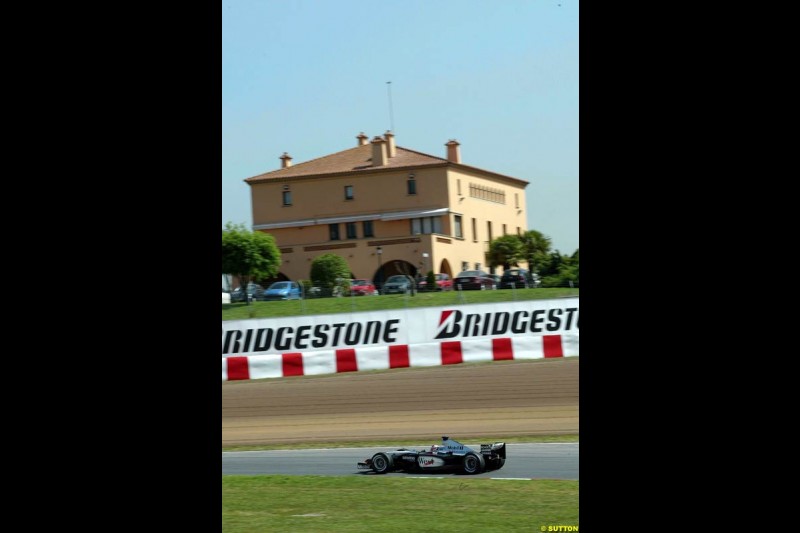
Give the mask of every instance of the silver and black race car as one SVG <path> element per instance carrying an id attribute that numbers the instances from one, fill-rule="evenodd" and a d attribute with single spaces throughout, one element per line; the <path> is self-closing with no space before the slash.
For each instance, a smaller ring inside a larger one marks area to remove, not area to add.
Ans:
<path id="1" fill-rule="evenodd" d="M 480 444 L 480 453 L 446 436 L 442 436 L 442 442 L 438 445 L 433 445 L 430 449 L 420 450 L 411 450 L 403 448 L 393 451 L 376 453 L 370 458 L 358 463 L 358 468 L 371 470 L 378 474 L 384 474 L 391 471 L 422 472 L 451 470 L 460 471 L 466 474 L 478 474 L 484 471 L 498 470 L 504 465 L 506 457 L 506 446 L 504 442 L 496 442 L 492 444 Z"/>

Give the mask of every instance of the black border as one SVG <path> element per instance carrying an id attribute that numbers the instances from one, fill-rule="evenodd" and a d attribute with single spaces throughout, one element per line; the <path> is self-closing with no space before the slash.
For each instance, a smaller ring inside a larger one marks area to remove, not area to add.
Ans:
<path id="1" fill-rule="evenodd" d="M 12 374 L 20 378 L 28 407 L 16 429 L 32 456 L 51 459 L 27 464 L 41 465 L 58 502 L 83 524 L 113 529 L 120 524 L 140 530 L 165 529 L 200 531 L 221 529 L 221 370 L 218 350 L 219 300 L 215 288 L 219 282 L 221 139 L 221 5 L 203 2 L 183 5 L 103 7 L 89 23 L 64 16 L 50 35 L 59 46 L 47 46 L 48 60 L 24 83 L 44 89 L 29 107 L 19 106 L 27 115 L 26 144 L 36 145 L 35 156 L 26 160 L 34 175 L 19 179 L 23 188 L 16 202 L 39 227 L 25 231 L 26 248 L 19 255 L 24 287 L 38 282 L 53 287 L 34 299 L 29 291 L 17 311 L 28 345 Z M 55 513 L 61 524 L 65 514 Z"/>

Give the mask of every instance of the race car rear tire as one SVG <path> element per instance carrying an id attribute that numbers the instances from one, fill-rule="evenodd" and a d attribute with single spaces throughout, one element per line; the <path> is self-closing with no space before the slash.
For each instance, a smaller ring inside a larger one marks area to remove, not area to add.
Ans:
<path id="1" fill-rule="evenodd" d="M 393 466 L 393 462 L 392 457 L 384 453 L 376 453 L 372 458 L 371 464 L 373 471 L 377 474 L 385 474 L 390 471 Z"/>
<path id="2" fill-rule="evenodd" d="M 464 457 L 462 465 L 463 470 L 465 474 L 479 474 L 484 470 L 485 464 L 484 460 L 482 456 L 474 453 L 467 453 Z"/>

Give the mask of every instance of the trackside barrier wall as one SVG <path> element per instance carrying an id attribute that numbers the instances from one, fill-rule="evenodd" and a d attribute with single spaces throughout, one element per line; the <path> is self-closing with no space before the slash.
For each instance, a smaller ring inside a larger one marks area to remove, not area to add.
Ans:
<path id="1" fill-rule="evenodd" d="M 281 318 L 222 321 L 222 380 L 245 380 L 410 367 L 434 366 L 482 361 L 579 356 L 579 298 L 558 299 L 395 310 Z"/>

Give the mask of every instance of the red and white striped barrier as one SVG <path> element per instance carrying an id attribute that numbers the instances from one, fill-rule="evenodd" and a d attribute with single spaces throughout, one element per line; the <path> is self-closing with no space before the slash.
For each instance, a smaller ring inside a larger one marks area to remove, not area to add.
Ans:
<path id="1" fill-rule="evenodd" d="M 293 376 L 314 375 L 410 367 L 421 367 L 457 364 L 468 362 L 566 357 L 579 355 L 579 334 L 567 334 L 489 338 L 414 344 L 401 344 L 385 346 L 375 346 L 304 352 L 292 352 L 276 354 L 225 357 L 222 361 L 222 381 L 289 377 Z"/>

